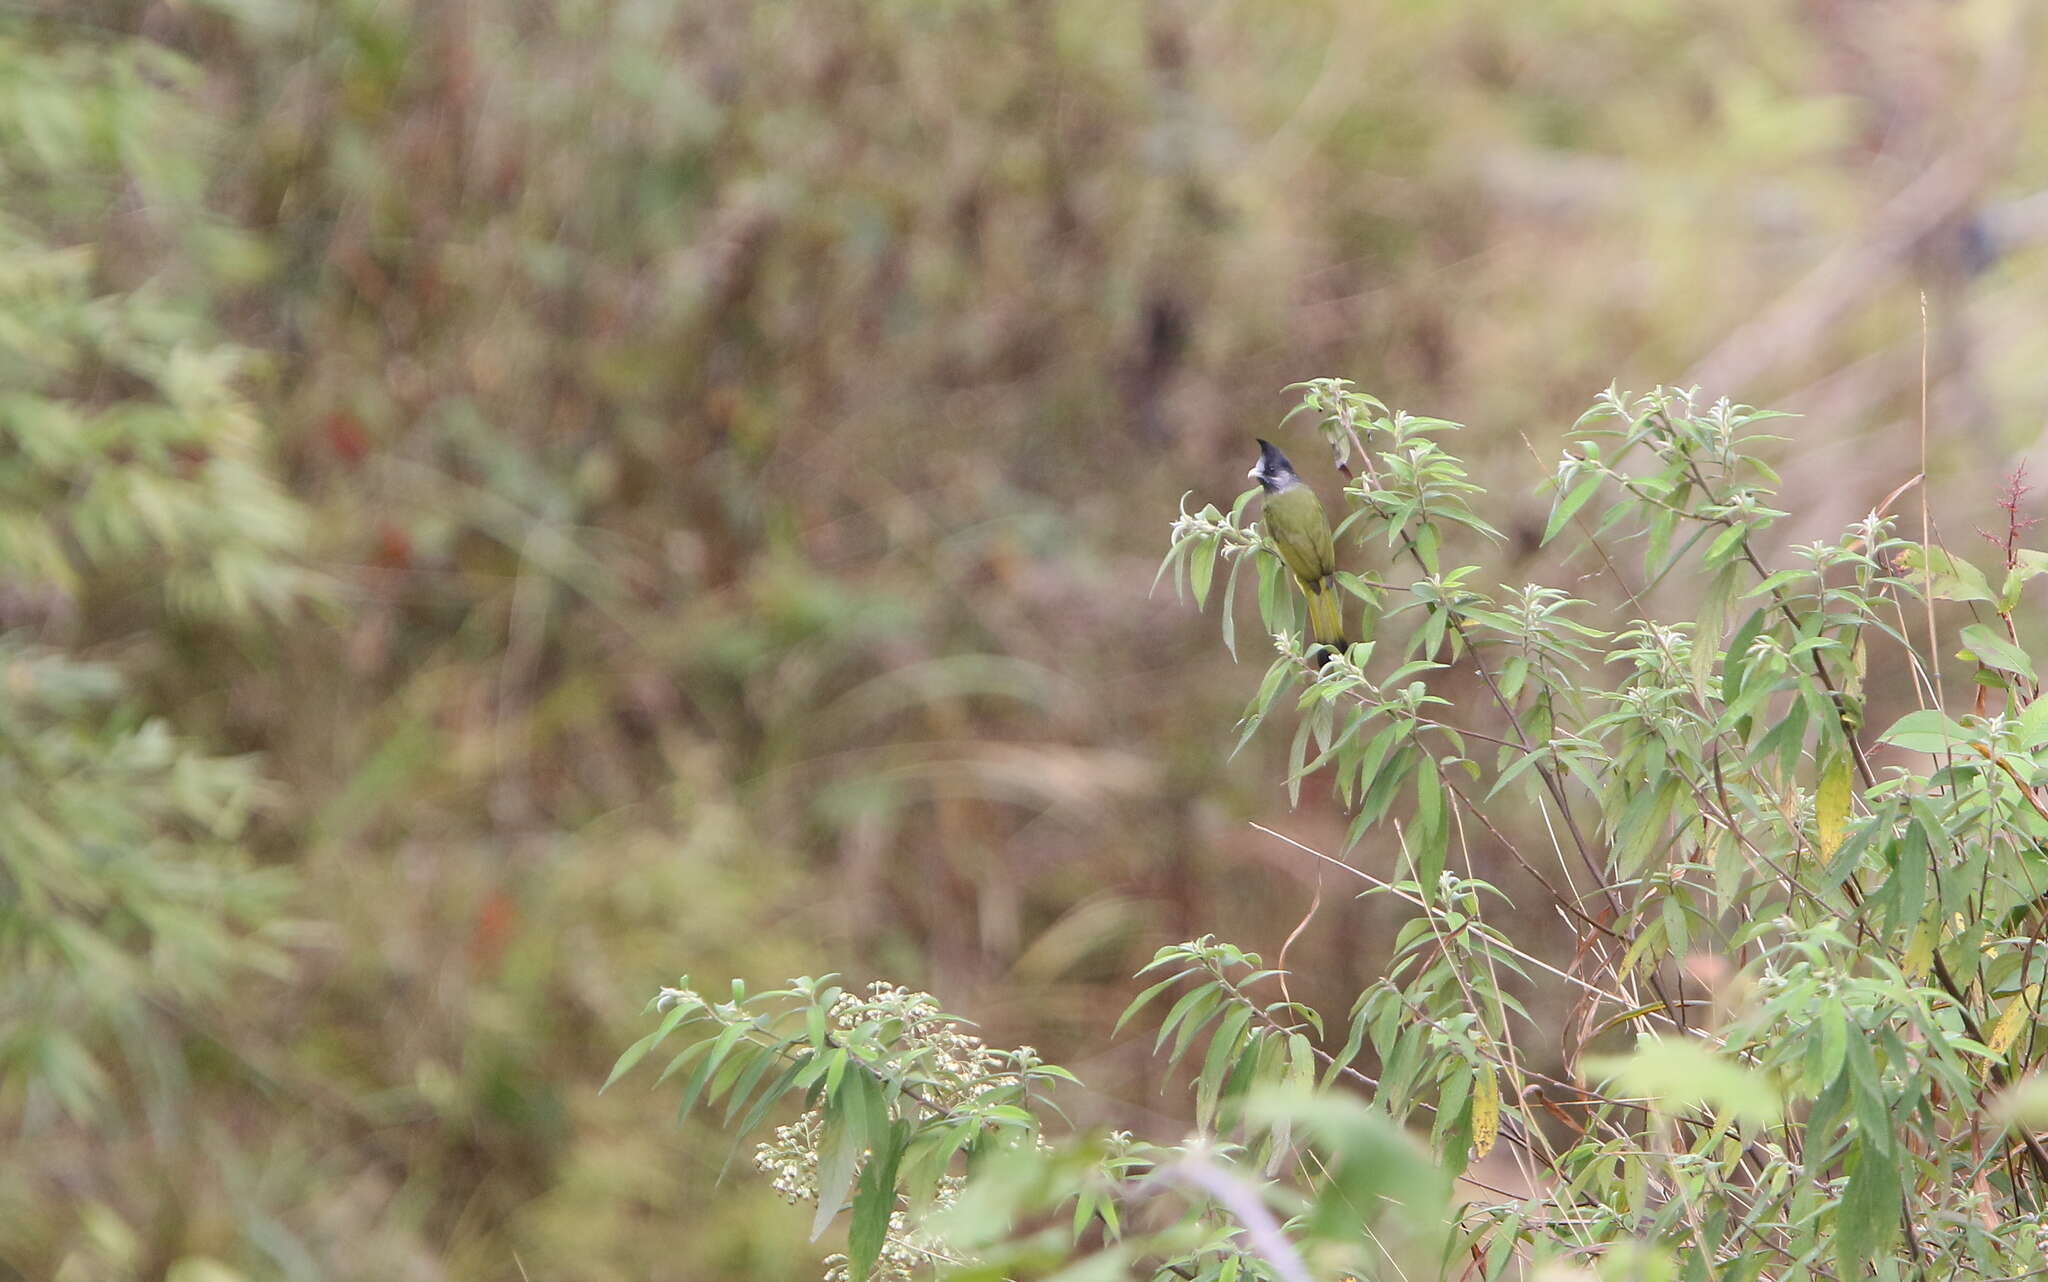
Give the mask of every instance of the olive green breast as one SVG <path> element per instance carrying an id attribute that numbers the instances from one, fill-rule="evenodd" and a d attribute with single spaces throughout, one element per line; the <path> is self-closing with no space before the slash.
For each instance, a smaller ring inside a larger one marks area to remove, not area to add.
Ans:
<path id="1" fill-rule="evenodd" d="M 1285 563 L 1304 582 L 1315 583 L 1335 573 L 1336 567 L 1331 530 L 1320 500 L 1306 484 L 1297 484 L 1277 493 L 1268 493 L 1264 499 L 1263 513 L 1266 532 Z"/>

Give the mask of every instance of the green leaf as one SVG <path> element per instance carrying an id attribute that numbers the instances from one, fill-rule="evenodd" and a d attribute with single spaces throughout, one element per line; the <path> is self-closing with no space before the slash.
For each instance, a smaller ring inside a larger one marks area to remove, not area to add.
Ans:
<path id="1" fill-rule="evenodd" d="M 1285 568 L 1277 555 L 1266 549 L 1268 553 L 1258 559 L 1260 613 L 1267 632 L 1274 633 L 1294 631 L 1296 627 L 1295 595 L 1291 586 L 1292 576 Z"/>
<path id="2" fill-rule="evenodd" d="M 1863 1277 L 1866 1264 L 1890 1250 L 1892 1237 L 1897 1231 L 1901 1206 L 1900 1175 L 1889 1154 L 1866 1142 L 1858 1147 L 1858 1154 L 1836 1214 L 1834 1244 L 1839 1278 Z"/>
<path id="3" fill-rule="evenodd" d="M 852 1054 L 845 1046 L 836 1049 L 825 1057 L 826 1067 L 824 1079 L 824 1092 L 829 1097 L 836 1096 L 846 1072 Z"/>
<path id="4" fill-rule="evenodd" d="M 1845 1062 L 1852 1112 L 1856 1119 L 1861 1143 L 1867 1151 L 1891 1152 L 1893 1146 L 1893 1119 L 1891 1103 L 1884 1091 L 1875 1059 L 1866 1036 L 1851 1036 L 1846 1047 Z"/>
<path id="5" fill-rule="evenodd" d="M 733 1130 L 735 1135 L 743 1136 L 752 1132 L 765 1117 L 768 1111 L 791 1087 L 812 1056 L 806 1050 L 800 1058 L 787 1064 L 783 1071 L 761 1092 Z"/>
<path id="6" fill-rule="evenodd" d="M 2016 564 L 2009 570 L 2001 588 L 1998 606 L 2001 613 L 2010 613 L 2018 604 L 2025 584 L 2033 578 L 2048 571 L 2048 552 L 2022 549 L 2015 554 Z"/>
<path id="7" fill-rule="evenodd" d="M 830 1101 L 824 1109 L 825 1125 L 818 1158 L 818 1204 L 813 1221 L 810 1240 L 815 1241 L 824 1233 L 845 1203 L 863 1147 L 858 1110 L 847 1107 L 846 1101 Z"/>
<path id="8" fill-rule="evenodd" d="M 787 1043 L 779 1043 L 771 1047 L 763 1047 L 745 1073 L 731 1086 L 725 1114 L 725 1121 L 729 1126 L 733 1118 L 752 1096 L 754 1090 L 766 1074 L 777 1066 L 789 1063 L 783 1053 Z M 714 1082 L 713 1099 L 717 1094 L 717 1086 Z"/>
<path id="9" fill-rule="evenodd" d="M 1541 541 L 1545 545 L 1551 542 L 1567 523 L 1599 490 L 1604 478 L 1597 473 L 1580 481 L 1555 504 Z"/>
<path id="10" fill-rule="evenodd" d="M 1155 1039 L 1154 1052 L 1158 1051 L 1178 1024 L 1189 1016 L 1199 1003 L 1218 1000 L 1218 988 L 1213 982 L 1200 985 L 1183 995 L 1170 1010 Z"/>
<path id="11" fill-rule="evenodd" d="M 1692 650 L 1691 671 L 1692 682 L 1703 698 L 1708 693 L 1708 678 L 1716 658 L 1722 653 L 1721 638 L 1726 625 L 1735 582 L 1736 565 L 1731 564 L 1724 567 L 1710 579 L 1701 595 Z"/>
<path id="12" fill-rule="evenodd" d="M 700 1062 L 686 1085 L 678 1110 L 678 1118 L 685 1117 L 695 1108 L 698 1098 L 731 1049 L 749 1028 L 747 1024 L 733 1024 L 724 1029 L 714 1043 L 712 1049 Z"/>
<path id="13" fill-rule="evenodd" d="M 1169 1062 L 1178 1063 L 1191 1045 L 1194 1039 L 1222 1010 L 1228 998 L 1219 983 L 1206 986 L 1203 1000 L 1190 1009 L 1180 1023 L 1169 1053 Z"/>
<path id="14" fill-rule="evenodd" d="M 1461 1172 L 1470 1159 L 1472 1120 L 1472 1076 L 1467 1066 L 1460 1061 L 1439 1084 L 1436 1119 L 1432 1125 L 1431 1138 L 1447 1171 L 1454 1175 Z"/>
<path id="15" fill-rule="evenodd" d="M 1960 657 L 1973 659 L 1987 667 L 2020 675 L 2031 682 L 2036 679 L 2032 662 L 2029 656 L 2008 638 L 2000 635 L 1984 624 L 1971 624 L 1961 629 L 1960 638 L 1967 648 Z"/>
<path id="16" fill-rule="evenodd" d="M 1971 733 L 1935 709 L 1922 709 L 1907 714 L 1899 719 L 1879 738 L 1879 742 L 1913 751 L 1935 754 L 1951 752 L 1971 741 Z"/>
<path id="17" fill-rule="evenodd" d="M 1897 553 L 1897 560 L 1906 571 L 1906 580 L 1925 595 L 1938 599 L 1962 602 L 1994 602 L 1987 580 L 1976 567 L 1938 547 L 1909 546 Z"/>
<path id="18" fill-rule="evenodd" d="M 735 1045 L 709 1083 L 704 1101 L 707 1108 L 721 1098 L 743 1078 L 751 1082 L 758 1079 L 766 1063 L 778 1058 L 768 1047 L 749 1041 L 741 1041 Z"/>
<path id="19" fill-rule="evenodd" d="M 1296 732 L 1290 743 L 1286 786 L 1291 807 L 1299 807 L 1301 786 L 1307 772 L 1307 748 L 1315 723 L 1313 716 L 1303 715 L 1299 721 Z"/>
<path id="20" fill-rule="evenodd" d="M 1238 1002 L 1222 1020 L 1213 1036 L 1196 1084 L 1197 1094 L 1196 1125 L 1206 1132 L 1213 1126 L 1216 1108 L 1223 1084 L 1240 1049 L 1244 1034 L 1253 1012 L 1251 1007 Z"/>
<path id="21" fill-rule="evenodd" d="M 713 1044 L 712 1040 L 702 1040 L 690 1044 L 672 1058 L 657 1077 L 656 1085 L 664 1083 L 671 1077 L 696 1060 L 698 1056 L 710 1050 Z"/>
<path id="22" fill-rule="evenodd" d="M 1112 1037 L 1119 1033 L 1127 1022 L 1159 994 L 1187 975 L 1193 973 L 1192 968 L 1180 972 L 1149 987 L 1132 1000 L 1118 1019 L 1112 1031 Z"/>
<path id="23" fill-rule="evenodd" d="M 1211 585 L 1220 542 L 1218 538 L 1204 536 L 1194 549 L 1189 559 L 1189 582 L 1198 607 L 1205 605 Z"/>
<path id="24" fill-rule="evenodd" d="M 1881 894 L 1887 902 L 1887 928 L 1896 936 L 1902 936 L 1920 921 L 1925 909 L 1926 888 L 1933 857 L 1929 836 L 1920 822 L 1916 821 L 1908 825 L 1900 840 L 1893 844 L 1894 858 L 1893 873 Z"/>
<path id="25" fill-rule="evenodd" d="M 891 1216 L 897 1205 L 896 1174 L 911 1131 L 907 1122 L 898 1120 L 878 1141 L 862 1173 L 854 1201 L 848 1240 L 848 1270 L 850 1282 L 864 1282 L 871 1274 L 885 1243 Z"/>
<path id="26" fill-rule="evenodd" d="M 1710 545 L 1704 557 L 1705 566 L 1712 568 L 1722 565 L 1742 548 L 1749 528 L 1739 522 L 1729 525 Z"/>
<path id="27" fill-rule="evenodd" d="M 1417 808 L 1411 846 L 1417 865 L 1417 875 L 1424 895 L 1433 898 L 1445 864 L 1449 836 L 1445 810 L 1445 795 L 1435 761 L 1426 753 L 1419 756 L 1416 772 Z"/>
<path id="28" fill-rule="evenodd" d="M 1362 1000 L 1355 1009 L 1350 1025 L 1350 1031 L 1345 1043 L 1329 1065 L 1322 1083 L 1325 1088 L 1334 1083 L 1359 1052 L 1366 1034 L 1368 1007 Z"/>
<path id="29" fill-rule="evenodd" d="M 843 1087 L 833 1096 L 827 1097 L 827 1102 L 844 1107 L 848 1114 L 858 1146 L 864 1151 L 873 1146 L 887 1131 L 891 1123 L 889 1104 L 889 1085 L 880 1078 L 872 1064 L 856 1055 Z"/>
<path id="30" fill-rule="evenodd" d="M 1433 523 L 1423 522 L 1414 529 L 1412 545 L 1428 574 L 1435 575 L 1440 572 L 1441 533 Z"/>
<path id="31" fill-rule="evenodd" d="M 1221 613 L 1221 630 L 1226 649 L 1234 662 L 1238 660 L 1236 641 L 1236 621 L 1235 602 L 1238 586 L 1247 558 L 1242 555 L 1233 557 L 1227 579 Z"/>
<path id="32" fill-rule="evenodd" d="M 1768 606 L 1753 612 L 1730 641 L 1725 652 L 1721 686 L 1721 696 L 1723 704 L 1732 705 L 1738 699 L 1744 686 L 1750 648 L 1766 622 Z"/>
<path id="33" fill-rule="evenodd" d="M 600 1091 L 607 1089 L 628 1072 L 651 1050 L 656 1046 L 690 1015 L 698 1013 L 697 1007 L 678 1004 L 668 1012 L 655 1030 L 634 1043 L 621 1055 Z"/>
<path id="34" fill-rule="evenodd" d="M 1281 656 L 1271 665 L 1245 715 L 1241 733 L 1230 754 L 1233 758 L 1243 749 L 1270 711 L 1280 691 L 1294 670 L 1289 657 Z"/>
<path id="35" fill-rule="evenodd" d="M 1821 1010 L 1807 1039 L 1807 1089 L 1816 1091 L 1838 1078 L 1845 1067 L 1848 1040 L 1851 1034 L 1848 1018 L 1839 1002 L 1829 1001 Z"/>
<path id="36" fill-rule="evenodd" d="M 2048 697 L 2034 699 L 2019 713 L 2018 722 L 2021 728 L 2022 743 L 2031 750 L 2048 744 Z"/>

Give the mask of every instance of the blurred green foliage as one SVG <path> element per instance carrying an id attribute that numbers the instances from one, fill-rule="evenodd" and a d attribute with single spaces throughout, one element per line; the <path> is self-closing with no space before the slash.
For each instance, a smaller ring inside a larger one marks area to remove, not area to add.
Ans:
<path id="1" fill-rule="evenodd" d="M 208 317 L 207 279 L 175 264 L 233 246 L 203 206 L 208 124 L 193 102 L 194 70 L 146 42 L 70 43 L 55 52 L 18 32 L 0 32 L 0 81 L 10 89 L 0 120 L 0 165 L 9 195 L 0 234 L 0 585 L 0 970 L 0 1108 L 16 1158 L 0 1167 L 0 1259 L 28 1277 L 142 1277 L 204 1266 L 203 1251 L 234 1252 L 231 1208 L 182 1171 L 245 1161 L 222 1086 L 247 1088 L 242 1048 L 215 1032 L 236 987 L 289 974 L 290 879 L 255 866 L 245 838 L 268 789 L 250 760 L 212 755 L 137 698 L 133 678 L 171 664 L 156 648 L 204 649 L 294 613 L 305 598 L 303 508 L 277 484 L 258 420 L 242 394 L 247 354 L 222 340 Z M 137 1206 L 155 1210 L 154 1225 L 129 1218 Z"/>
<path id="2" fill-rule="evenodd" d="M 187 1256 L 250 1276 L 593 1278 L 783 1275 L 798 1263 L 780 1233 L 754 1232 L 752 1190 L 714 1187 L 723 1142 L 650 1130 L 639 1100 L 595 1094 L 647 984 L 677 971 L 783 975 L 869 962 L 1052 1052 L 1095 1042 L 1135 965 L 1163 940 L 1213 930 L 1257 944 L 1285 936 L 1308 888 L 1235 822 L 1282 799 L 1224 772 L 1211 731 L 1249 692 L 1172 605 L 1143 596 L 1174 496 L 1228 499 L 1291 378 L 1332 367 L 1473 424 L 1475 471 L 1556 430 L 1608 380 L 1670 381 L 1874 222 L 1898 189 L 1981 132 L 1987 160 L 1817 328 L 1711 390 L 1815 410 L 1813 521 L 1838 529 L 1914 468 L 1838 425 L 1892 434 L 1915 401 L 1919 288 L 1937 301 L 1936 406 L 1965 427 L 1964 464 L 2024 443 L 2038 253 L 2017 197 L 2041 165 L 2038 99 L 1987 73 L 2039 46 L 2010 5 L 1632 7 L 1559 0 L 1490 13 L 1402 2 L 700 4 L 649 0 L 34 0 L 0 14 L 1 621 L 9 648 L 9 743 L 126 806 L 62 810 L 56 794 L 19 790 L 62 839 L 23 862 L 22 883 L 64 877 L 113 833 L 144 925 L 62 901 L 126 957 L 152 956 L 173 907 L 186 975 L 49 964 L 99 1004 L 177 1008 L 140 1041 L 156 1066 L 203 1060 L 177 1132 L 65 1118 L 11 1174 L 36 1208 L 0 1259 L 25 1275 L 148 1276 Z M 1348 907 L 1290 957 L 1336 992 L 1371 965 L 1369 912 Z M 122 1069 L 115 1031 L 68 1019 L 71 1090 Z M 1108 1092 L 1135 1091 L 1141 1055 L 1074 1066 Z M 1976 211 L 2004 212 L 1988 263 L 1957 250 Z M 0 1085 L 9 1125 L 26 1118 L 34 1070 Z M 1532 546 L 1542 510 L 1486 514 Z"/>

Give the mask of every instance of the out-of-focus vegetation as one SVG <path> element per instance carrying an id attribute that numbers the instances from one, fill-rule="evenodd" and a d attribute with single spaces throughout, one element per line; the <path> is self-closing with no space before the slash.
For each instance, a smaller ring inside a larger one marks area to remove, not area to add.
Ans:
<path id="1" fill-rule="evenodd" d="M 1936 468 L 1991 526 L 1988 473 L 2036 444 L 2042 149 L 2029 4 L 1615 6 L 1559 0 L 1488 11 L 1398 2 L 699 4 L 651 0 L 52 0 L 0 9 L 0 521 L 7 761 L 0 1104 L 16 1157 L 0 1177 L 0 1263 L 28 1277 L 596 1278 L 781 1275 L 810 1266 L 751 1184 L 716 1185 L 724 1140 L 648 1127 L 645 1096 L 595 1093 L 650 982 L 678 971 L 778 975 L 860 965 L 921 985 L 1088 1076 L 1104 1114 L 1144 1129 L 1180 1127 L 1124 1050 L 1087 1064 L 1136 964 L 1161 942 L 1213 930 L 1270 951 L 1300 917 L 1312 874 L 1239 821 L 1282 811 L 1259 745 L 1228 772 L 1214 733 L 1256 684 L 1147 587 L 1175 496 L 1229 497 L 1291 379 L 1333 367 L 1473 425 L 1475 468 L 1543 451 L 1598 386 L 1700 377 L 1712 393 L 1806 409 L 1787 468 L 1795 538 L 1835 531 L 1917 470 L 1919 291 L 1931 300 Z M 1363 908 L 1331 906 L 1289 955 L 1309 998 L 1351 992 L 1382 956 Z M 1529 551 L 1545 516 L 1536 501 L 1487 515 Z M 1343 816 L 1312 796 L 1293 823 L 1310 840 L 1342 833 Z"/>

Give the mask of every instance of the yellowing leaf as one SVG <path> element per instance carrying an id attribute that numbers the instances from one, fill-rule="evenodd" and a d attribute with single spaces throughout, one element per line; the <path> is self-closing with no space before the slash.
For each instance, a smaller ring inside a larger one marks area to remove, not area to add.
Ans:
<path id="1" fill-rule="evenodd" d="M 1475 1158 L 1487 1156 L 1499 1135 L 1500 1103 L 1498 1084 L 1493 1069 L 1489 1066 L 1480 1070 L 1474 1084 L 1471 1124 L 1471 1141 L 1472 1153 Z"/>
<path id="2" fill-rule="evenodd" d="M 2011 1046 L 2036 1007 L 2041 987 L 2039 983 L 2030 985 L 2010 1003 L 1990 1032 L 1987 1041 L 1988 1048 L 1996 1054 L 2004 1054 Z"/>
<path id="3" fill-rule="evenodd" d="M 1912 935 L 1901 967 L 1908 978 L 1916 980 L 1923 978 L 1931 967 L 1935 945 L 1935 927 L 1932 920 L 1921 922 Z"/>
<path id="4" fill-rule="evenodd" d="M 1817 796 L 1817 821 L 1819 854 L 1823 860 L 1831 859 L 1843 842 L 1851 805 L 1850 763 L 1846 752 L 1835 755 L 1820 783 Z"/>

